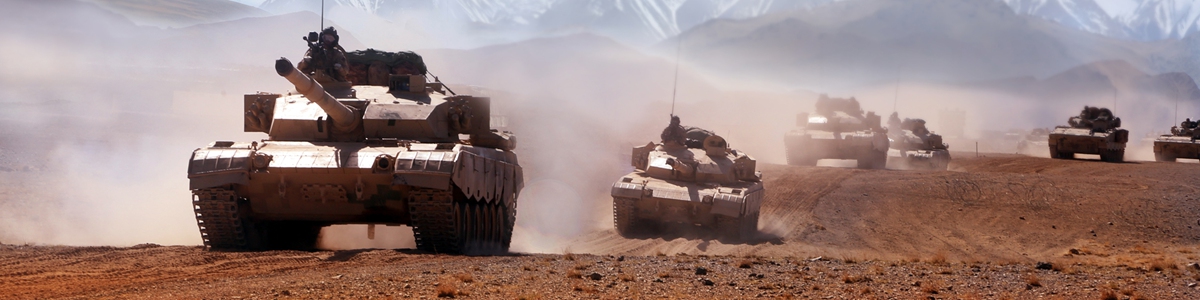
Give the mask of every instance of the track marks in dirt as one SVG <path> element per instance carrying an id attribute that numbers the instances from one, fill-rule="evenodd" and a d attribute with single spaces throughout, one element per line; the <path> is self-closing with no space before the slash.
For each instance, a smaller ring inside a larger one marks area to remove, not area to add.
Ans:
<path id="1" fill-rule="evenodd" d="M 764 235 L 778 237 L 778 242 L 736 243 L 706 239 L 701 235 L 676 235 L 663 238 L 623 239 L 610 230 L 588 234 L 571 245 L 579 252 L 646 255 L 677 253 L 723 255 L 814 256 L 895 259 L 925 259 L 940 257 L 962 261 L 1029 261 L 1058 259 L 1074 245 L 1088 243 L 1118 248 L 1136 245 L 1159 247 L 1193 246 L 1200 237 L 1200 205 L 1200 196 L 1192 196 L 1200 179 L 1200 164 L 1127 163 L 1117 164 L 1085 160 L 1060 160 L 1007 155 L 962 158 L 961 154 L 952 164 L 961 171 L 904 171 L 762 165 L 767 192 L 759 229 Z"/>

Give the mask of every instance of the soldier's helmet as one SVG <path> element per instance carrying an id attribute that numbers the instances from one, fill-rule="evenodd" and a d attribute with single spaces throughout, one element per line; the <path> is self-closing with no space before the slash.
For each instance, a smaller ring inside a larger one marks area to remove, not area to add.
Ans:
<path id="1" fill-rule="evenodd" d="M 322 30 L 320 34 L 320 41 L 324 44 L 330 46 L 334 46 L 338 45 L 340 38 L 335 28 L 331 26 Z"/>

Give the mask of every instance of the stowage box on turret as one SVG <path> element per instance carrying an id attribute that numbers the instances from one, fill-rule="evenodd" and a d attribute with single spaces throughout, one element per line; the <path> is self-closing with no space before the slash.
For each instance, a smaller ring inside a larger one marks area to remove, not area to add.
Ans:
<path id="1" fill-rule="evenodd" d="M 830 98 L 822 94 L 816 104 L 816 114 L 800 113 L 797 117 L 797 128 L 786 133 L 784 138 L 787 162 L 791 165 L 815 165 L 819 159 L 855 159 L 859 168 L 883 169 L 886 165 L 889 142 L 886 132 L 882 127 L 880 117 L 873 112 L 864 113 L 856 99 L 852 98 L 846 99 Z"/>
<path id="2" fill-rule="evenodd" d="M 1048 145 L 1051 157 L 1058 159 L 1072 159 L 1076 153 L 1091 154 L 1098 154 L 1102 161 L 1113 162 L 1123 162 L 1124 149 L 1128 140 L 1128 131 L 1120 128 L 1121 122 L 1120 118 L 1115 117 L 1110 109 L 1086 106 L 1079 115 L 1069 118 L 1067 126 L 1058 126 L 1048 134 Z"/>
<path id="3" fill-rule="evenodd" d="M 325 86 L 341 86 L 327 90 L 315 78 L 337 78 L 299 71 L 285 58 L 275 64 L 276 72 L 294 85 L 298 94 L 257 93 L 245 95 L 246 132 L 265 132 L 269 138 L 258 142 L 219 141 L 193 151 L 188 170 L 195 212 L 204 244 L 213 249 L 266 249 L 313 248 L 321 227 L 334 224 L 411 225 L 418 249 L 443 253 L 498 252 L 507 251 L 514 226 L 517 197 L 523 186 L 523 175 L 514 152 L 515 138 L 513 134 L 489 129 L 489 98 L 450 94 L 440 82 L 427 82 L 422 62 L 417 72 L 398 74 L 374 64 L 369 85 L 352 85 L 347 82 L 331 82 Z"/>
<path id="4" fill-rule="evenodd" d="M 612 187 L 615 228 L 620 235 L 628 237 L 665 223 L 680 223 L 688 225 L 698 225 L 715 230 L 728 237 L 746 239 L 757 231 L 759 212 L 764 193 L 763 185 L 754 159 L 742 152 L 730 149 L 723 138 L 703 129 L 682 127 L 675 121 L 663 134 L 663 142 L 632 148 L 632 164 L 636 171 L 620 178 Z"/>
<path id="5" fill-rule="evenodd" d="M 929 131 L 925 126 L 926 122 L 922 119 L 905 119 L 901 121 L 897 113 L 893 113 L 889 119 L 888 133 L 890 147 L 900 152 L 901 163 L 910 168 L 937 170 L 946 170 L 951 159 L 947 144 L 943 143 L 942 136 Z"/>
<path id="6" fill-rule="evenodd" d="M 1190 120 L 1190 118 L 1183 122 L 1178 126 L 1173 126 L 1171 130 L 1171 134 L 1165 134 L 1158 137 L 1154 140 L 1153 152 L 1154 152 L 1156 161 L 1174 162 L 1177 158 L 1200 159 L 1200 145 L 1197 141 L 1200 137 L 1200 128 L 1197 127 L 1200 122 Z"/>

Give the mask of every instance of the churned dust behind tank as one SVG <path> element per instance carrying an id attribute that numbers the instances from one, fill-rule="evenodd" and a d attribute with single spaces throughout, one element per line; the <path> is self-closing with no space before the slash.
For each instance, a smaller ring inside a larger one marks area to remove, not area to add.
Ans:
<path id="1" fill-rule="evenodd" d="M 1074 154 L 1078 153 L 1099 155 L 1102 161 L 1111 162 L 1122 162 L 1125 148 L 1128 138 L 1128 131 L 1120 128 L 1121 120 L 1117 117 L 1107 108 L 1085 106 L 1079 115 L 1070 117 L 1068 121 L 1068 126 L 1058 126 L 1051 131 L 1048 136 L 1048 145 L 1051 157 L 1058 159 L 1069 159 L 1074 158 Z"/>
<path id="2" fill-rule="evenodd" d="M 1020 154 L 1031 155 L 1045 155 L 1044 149 L 1048 148 L 1048 142 L 1050 130 L 1043 128 L 1034 128 L 1028 133 L 1023 135 L 1023 136 L 1018 142 L 1017 152 Z"/>
<path id="3" fill-rule="evenodd" d="M 1167 134 L 1161 135 L 1154 140 L 1153 150 L 1156 161 L 1165 162 L 1175 162 L 1178 158 L 1195 159 L 1200 159 L 1200 145 L 1197 141 L 1200 137 L 1200 128 L 1197 127 L 1200 122 L 1193 121 L 1188 118 L 1179 125 L 1171 127 L 1171 134 Z"/>
<path id="4" fill-rule="evenodd" d="M 797 128 L 786 133 L 784 138 L 787 161 L 789 165 L 816 165 L 817 161 L 823 159 L 833 159 L 856 160 L 859 168 L 883 169 L 886 165 L 889 142 L 885 129 L 881 125 L 881 118 L 873 112 L 864 113 L 856 99 L 830 98 L 822 93 L 817 101 L 815 113 L 800 113 L 797 117 Z"/>
<path id="5" fill-rule="evenodd" d="M 892 149 L 896 149 L 900 154 L 901 163 L 908 168 L 938 170 L 946 170 L 951 159 L 947 144 L 943 143 L 942 136 L 929 131 L 925 126 L 926 122 L 922 119 L 908 119 L 900 120 L 898 113 L 894 113 L 889 117 L 888 128 L 889 144 Z"/>
<path id="6" fill-rule="evenodd" d="M 663 142 L 634 147 L 632 151 L 632 164 L 636 171 L 620 178 L 612 187 L 615 226 L 618 233 L 626 238 L 654 232 L 659 226 L 669 223 L 678 223 L 711 229 L 727 237 L 748 239 L 756 232 L 764 191 L 760 173 L 756 171 L 756 161 L 745 153 L 731 149 L 723 138 L 707 130 L 678 126 L 678 119 L 673 117 L 673 123 L 663 134 Z"/>
<path id="7" fill-rule="evenodd" d="M 412 226 L 418 249 L 442 253 L 490 253 L 507 251 L 510 243 L 519 193 L 523 186 L 522 171 L 514 151 L 515 135 L 489 129 L 489 98 L 453 94 L 439 82 L 428 82 L 423 64 L 415 54 L 392 56 L 374 52 L 379 61 L 364 64 L 351 53 L 350 68 L 344 77 L 365 76 L 368 84 L 352 84 L 348 82 L 320 82 L 337 76 L 320 75 L 321 70 L 302 72 L 285 59 L 276 60 L 276 72 L 295 86 L 297 93 L 261 93 L 245 95 L 245 131 L 267 133 L 267 139 L 253 142 L 218 141 L 193 151 L 188 171 L 196 216 L 204 244 L 212 249 L 300 249 L 313 247 L 323 226 L 338 224 L 396 225 Z"/>

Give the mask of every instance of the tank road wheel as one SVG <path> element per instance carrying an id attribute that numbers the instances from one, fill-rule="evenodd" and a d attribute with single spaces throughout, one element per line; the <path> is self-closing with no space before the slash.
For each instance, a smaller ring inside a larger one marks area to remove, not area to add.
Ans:
<path id="1" fill-rule="evenodd" d="M 1174 156 L 1170 154 L 1166 153 L 1155 153 L 1155 161 L 1160 162 L 1175 162 L 1177 158 Z"/>
<path id="2" fill-rule="evenodd" d="M 951 157 L 949 151 L 945 150 L 939 150 L 933 152 L 932 162 L 934 170 L 947 170 L 949 162 L 951 161 Z"/>
<path id="3" fill-rule="evenodd" d="M 614 207 L 614 225 L 618 234 L 623 237 L 630 238 L 645 231 L 643 227 L 645 222 L 638 219 L 638 211 L 636 205 L 636 199 L 614 197 L 613 201 Z"/>
<path id="4" fill-rule="evenodd" d="M 501 243 L 500 247 L 506 251 L 510 248 L 512 235 L 515 222 L 515 204 L 512 206 L 506 205 L 498 206 L 499 210 L 504 222 L 501 228 L 500 243 Z"/>
<path id="5" fill-rule="evenodd" d="M 438 253 L 475 254 L 493 254 L 507 252 L 515 219 L 514 213 L 498 200 L 495 204 L 468 198 L 455 187 L 453 192 L 430 189 L 413 189 L 409 195 L 409 206 L 413 229 L 418 249 Z"/>
<path id="6" fill-rule="evenodd" d="M 757 233 L 758 213 L 735 217 L 720 215 L 716 216 L 716 230 L 721 236 L 736 240 L 744 241 L 753 237 Z"/>
<path id="7" fill-rule="evenodd" d="M 858 158 L 856 162 L 857 162 L 857 167 L 861 169 L 884 169 L 886 166 L 887 156 L 887 152 L 870 151 L 867 155 Z"/>
<path id="8" fill-rule="evenodd" d="M 756 213 L 744 216 L 741 219 L 739 231 L 739 237 L 743 240 L 748 240 L 756 236 L 759 218 L 759 213 Z"/>
<path id="9" fill-rule="evenodd" d="M 1100 151 L 1101 161 L 1110 162 L 1123 162 L 1123 157 L 1124 151 L 1123 149 L 1113 150 L 1109 150 L 1105 149 Z"/>
<path id="10" fill-rule="evenodd" d="M 501 241 L 501 232 L 510 222 L 500 214 L 503 207 L 500 203 L 489 203 L 482 201 L 467 200 L 463 201 L 456 201 L 456 205 L 460 207 L 458 220 L 463 223 L 464 233 L 458 237 L 462 240 L 460 248 L 463 254 L 500 254 L 508 251 L 505 241 Z"/>
<path id="11" fill-rule="evenodd" d="M 1053 147 L 1049 148 L 1051 156 L 1051 157 L 1057 159 L 1074 159 L 1075 157 L 1075 153 L 1071 152 L 1063 152 Z"/>

